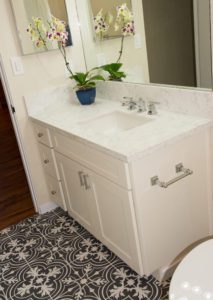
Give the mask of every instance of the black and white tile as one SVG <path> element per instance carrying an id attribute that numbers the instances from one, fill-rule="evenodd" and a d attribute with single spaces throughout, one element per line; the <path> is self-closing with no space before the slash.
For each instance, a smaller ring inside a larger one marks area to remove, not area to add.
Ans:
<path id="1" fill-rule="evenodd" d="M 145 276 L 141 277 L 132 270 L 122 261 L 74 220 L 59 208 L 43 215 L 36 215 L 8 228 L 0 231 L 0 300 L 104 300 L 141 300 L 145 299 L 152 300 L 168 300 L 169 281 L 161 284 L 152 276 L 147 277 Z"/>

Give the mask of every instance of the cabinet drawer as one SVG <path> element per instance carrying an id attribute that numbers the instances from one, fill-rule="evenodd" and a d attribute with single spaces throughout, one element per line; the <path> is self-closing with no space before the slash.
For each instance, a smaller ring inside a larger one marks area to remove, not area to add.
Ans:
<path id="1" fill-rule="evenodd" d="M 63 135 L 55 131 L 51 131 L 51 135 L 54 149 L 58 152 L 65 155 L 74 160 L 82 164 L 91 169 L 99 174 L 120 185 L 125 188 L 130 189 L 131 187 L 128 169 L 128 164 L 114 158 L 109 155 L 93 149 L 85 144 L 76 141 L 69 137 Z"/>
<path id="2" fill-rule="evenodd" d="M 38 144 L 41 157 L 42 161 L 42 164 L 44 169 L 47 174 L 59 180 L 61 180 L 60 179 L 57 167 L 55 160 L 55 158 L 54 151 L 50 148 L 44 145 L 39 143 L 40 144 Z"/>
<path id="3" fill-rule="evenodd" d="M 39 124 L 35 123 L 33 123 L 33 125 L 37 141 L 46 145 L 50 147 L 52 147 L 52 145 L 49 129 Z"/>
<path id="4" fill-rule="evenodd" d="M 54 202 L 64 210 L 66 211 L 67 209 L 64 197 L 63 192 L 61 185 L 61 183 L 56 179 L 48 175 L 46 175 L 46 180 L 49 194 L 50 200 Z"/>

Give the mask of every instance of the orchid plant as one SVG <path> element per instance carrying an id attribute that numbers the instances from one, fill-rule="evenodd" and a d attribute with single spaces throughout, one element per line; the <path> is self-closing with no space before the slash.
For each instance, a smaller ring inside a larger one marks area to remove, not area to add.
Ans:
<path id="1" fill-rule="evenodd" d="M 70 74 L 70 79 L 75 80 L 76 84 L 75 88 L 78 90 L 85 90 L 96 87 L 96 81 L 100 80 L 104 80 L 103 76 L 94 74 L 94 71 L 98 68 L 94 68 L 86 73 L 81 73 L 79 72 L 75 73 L 73 72 L 67 59 L 66 49 L 66 45 L 68 40 L 68 33 L 66 30 L 66 24 L 64 21 L 60 20 L 53 16 L 51 20 L 47 22 L 47 27 L 41 18 L 32 18 L 32 23 L 28 25 L 27 31 L 29 34 L 32 41 L 36 48 L 40 48 L 48 50 L 48 45 L 51 44 L 59 49 L 62 55 L 67 69 Z"/>
<path id="2" fill-rule="evenodd" d="M 111 24 L 113 21 L 113 17 L 110 12 L 109 12 L 104 15 L 103 13 L 103 9 L 102 8 L 94 18 L 94 28 L 96 35 L 99 39 L 100 40 L 102 40 L 109 29 Z"/>
<path id="3" fill-rule="evenodd" d="M 128 8 L 126 3 L 121 4 L 123 5 L 117 6 L 116 11 L 117 9 L 117 14 L 114 26 L 115 31 L 117 31 L 120 29 L 122 33 L 121 43 L 121 47 L 119 52 L 119 56 L 117 60 L 117 63 L 120 62 L 123 53 L 123 49 L 124 41 L 125 36 L 130 36 L 134 35 L 135 31 L 134 26 L 134 21 L 132 12 Z"/>
<path id="4" fill-rule="evenodd" d="M 120 70 L 123 64 L 120 62 L 123 53 L 124 41 L 124 37 L 134 35 L 135 31 L 134 26 L 134 20 L 132 12 L 129 9 L 126 3 L 124 3 L 116 7 L 116 16 L 114 24 L 114 31 L 119 31 L 120 30 L 122 35 L 121 40 L 121 44 L 118 58 L 115 63 L 107 64 L 100 67 L 109 73 L 109 80 L 121 80 L 126 77 L 126 74 Z M 109 29 L 113 21 L 113 18 L 111 14 L 103 15 L 103 9 L 101 9 L 98 14 L 94 18 L 94 29 L 96 34 L 99 38 L 101 40 Z"/>

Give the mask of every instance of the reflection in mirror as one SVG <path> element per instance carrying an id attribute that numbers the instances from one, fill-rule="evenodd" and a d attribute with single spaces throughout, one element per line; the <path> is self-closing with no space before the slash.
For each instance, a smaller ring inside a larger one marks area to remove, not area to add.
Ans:
<path id="1" fill-rule="evenodd" d="M 124 50 L 122 56 L 123 69 L 127 76 L 123 81 L 138 83 L 150 83 L 201 88 L 212 89 L 211 58 L 210 23 L 210 4 L 209 0 L 132 0 L 131 3 L 135 26 L 135 35 L 125 37 L 124 42 Z M 92 28 L 91 11 L 95 14 L 102 9 L 106 9 L 106 5 L 109 12 L 115 11 L 117 5 L 121 3 L 126 3 L 130 7 L 128 1 L 88 0 L 89 1 L 79 0 L 76 3 L 81 27 L 83 43 L 85 51 L 86 62 L 88 69 L 98 66 L 115 62 L 120 48 L 121 36 L 113 39 L 104 39 L 98 42 L 94 37 L 94 29 Z M 111 28 L 110 37 L 114 28 Z M 111 7 L 107 7 L 110 2 Z"/>
<path id="2" fill-rule="evenodd" d="M 110 15 L 113 19 L 114 21 L 116 17 L 116 10 L 114 9 L 115 5 L 115 1 L 113 0 L 101 1 L 101 3 L 100 4 L 100 0 L 89 0 L 90 2 L 92 16 L 91 21 L 92 27 L 93 25 L 93 20 L 95 16 L 99 13 L 101 9 L 104 16 Z M 113 27 L 110 26 L 109 28 L 103 36 L 104 39 L 119 37 L 121 36 L 121 30 L 115 31 Z M 126 0 L 125 2 L 130 10 L 132 10 L 131 0 Z M 117 0 L 116 2 L 116 6 L 121 5 L 122 5 L 123 1 L 124 0 Z M 96 39 L 95 33 L 94 31 L 94 36 Z"/>
<path id="3" fill-rule="evenodd" d="M 55 17 L 66 22 L 67 26 L 67 30 L 69 33 L 69 39 L 67 45 L 68 47 L 72 44 L 70 31 L 68 23 L 68 17 L 66 7 L 65 0 L 11 0 L 15 18 L 20 41 L 23 54 L 30 54 L 45 51 L 45 50 L 41 48 L 39 49 L 33 45 L 26 30 L 29 24 L 32 23 L 32 17 L 38 18 L 36 17 L 40 18 L 45 22 L 51 21 L 51 16 Z M 57 47 L 53 48 L 52 44 L 49 44 L 48 47 L 49 50 L 58 48 Z"/>

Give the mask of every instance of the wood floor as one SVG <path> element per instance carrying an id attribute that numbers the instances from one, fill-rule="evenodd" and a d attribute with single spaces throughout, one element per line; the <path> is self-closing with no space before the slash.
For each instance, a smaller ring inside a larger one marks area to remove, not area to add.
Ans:
<path id="1" fill-rule="evenodd" d="M 32 201 L 26 177 L 19 151 L 14 131 L 12 125 L 8 109 L 4 98 L 1 83 L 0 86 L 0 230 L 6 227 L 34 214 L 35 212 Z"/>

